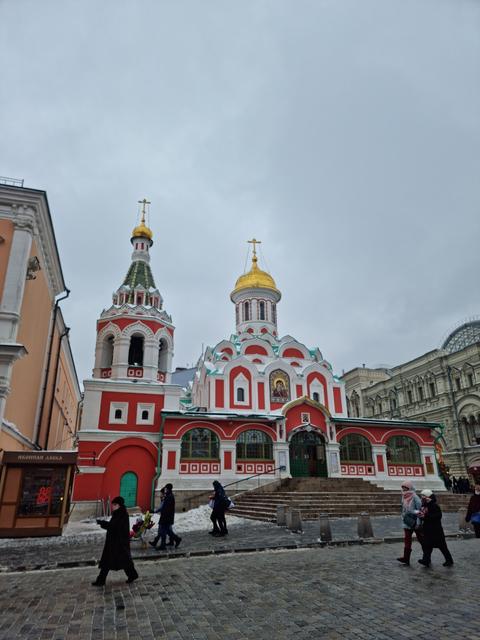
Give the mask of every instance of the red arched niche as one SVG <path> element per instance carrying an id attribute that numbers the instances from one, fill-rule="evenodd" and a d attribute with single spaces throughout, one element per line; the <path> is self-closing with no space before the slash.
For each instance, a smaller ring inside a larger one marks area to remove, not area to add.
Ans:
<path id="1" fill-rule="evenodd" d="M 230 405 L 231 408 L 252 408 L 252 386 L 251 373 L 246 367 L 238 366 L 233 368 L 230 372 L 229 381 Z M 249 393 L 249 400 L 248 404 L 243 403 L 241 404 L 236 404 L 236 399 L 234 389 L 234 380 L 241 374 L 243 374 L 247 380 Z"/>
<path id="2" fill-rule="evenodd" d="M 267 356 L 268 354 L 267 350 L 262 346 L 260 345 L 251 345 L 246 347 L 245 352 L 246 355 L 253 354 L 262 355 Z"/>
<path id="3" fill-rule="evenodd" d="M 293 348 L 288 348 L 282 353 L 282 357 L 290 357 L 304 359 L 304 355 L 299 349 Z"/>
<path id="4" fill-rule="evenodd" d="M 307 382 L 308 396 L 311 397 L 310 387 L 314 380 L 318 380 L 323 387 L 324 395 L 324 403 L 326 408 L 330 410 L 329 406 L 328 395 L 328 389 L 327 382 L 324 376 L 318 372 L 311 372 L 307 377 Z"/>
<path id="5" fill-rule="evenodd" d="M 302 414 L 308 413 L 310 417 L 309 423 L 313 426 L 318 427 L 325 434 L 327 434 L 326 416 L 321 410 L 316 407 L 314 407 L 307 403 L 302 403 L 302 404 L 294 406 L 286 412 L 286 431 L 287 435 L 293 429 L 305 424 L 302 418 Z"/>
<path id="6" fill-rule="evenodd" d="M 121 446 L 115 449 L 108 457 L 103 465 L 106 469 L 103 475 L 102 492 L 103 497 L 109 496 L 112 498 L 118 495 L 120 490 L 120 481 L 123 474 L 129 471 L 134 472 L 137 476 L 137 505 L 144 510 L 150 508 L 152 483 L 156 470 L 156 461 L 151 451 L 144 446 L 137 443 L 133 444 L 129 444 L 127 439 L 123 443 L 120 441 L 114 444 L 120 444 Z"/>

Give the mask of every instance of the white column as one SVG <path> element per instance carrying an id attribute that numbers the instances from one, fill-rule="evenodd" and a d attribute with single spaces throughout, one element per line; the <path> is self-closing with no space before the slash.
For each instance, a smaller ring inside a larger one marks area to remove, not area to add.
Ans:
<path id="1" fill-rule="evenodd" d="M 32 243 L 33 221 L 30 217 L 26 216 L 16 221 L 4 283 L 3 295 L 0 304 L 0 430 L 3 421 L 6 399 L 10 391 L 10 383 L 13 364 L 16 359 L 26 354 L 25 348 L 16 341 L 25 286 L 28 263 Z"/>
<path id="2" fill-rule="evenodd" d="M 326 448 L 327 468 L 329 477 L 341 477 L 340 458 L 340 444 L 333 442 L 326 444 Z"/>
<path id="3" fill-rule="evenodd" d="M 115 339 L 112 367 L 112 379 L 125 378 L 127 377 L 128 355 L 130 343 L 130 339 L 124 336 Z"/>
<path id="4" fill-rule="evenodd" d="M 14 342 L 16 338 L 21 308 L 25 286 L 28 262 L 30 254 L 32 242 L 32 228 L 27 226 L 15 229 L 13 236 L 8 265 L 5 277 L 2 299 L 0 305 L 0 341 Z"/>

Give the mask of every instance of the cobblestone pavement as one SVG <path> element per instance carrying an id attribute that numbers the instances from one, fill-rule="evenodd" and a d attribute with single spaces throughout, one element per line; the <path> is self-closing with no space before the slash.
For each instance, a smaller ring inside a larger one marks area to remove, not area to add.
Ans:
<path id="1" fill-rule="evenodd" d="M 110 574 L 105 589 L 89 585 L 96 575 L 95 568 L 0 574 L 0 640 L 110 640 L 163 638 L 168 640 L 317 639 L 431 640 L 478 640 L 478 615 L 476 603 L 480 540 L 470 539 L 449 541 L 456 565 L 444 569 L 439 551 L 434 551 L 432 568 L 426 569 L 414 562 L 410 568 L 399 566 L 395 559 L 402 545 L 375 544 L 179 559 L 174 562 L 137 562 L 140 579 L 132 585 L 125 584 L 123 572 Z M 418 555 L 418 546 L 414 546 L 414 555 Z"/>
<path id="2" fill-rule="evenodd" d="M 105 534 L 100 530 L 98 534 L 42 539 L 22 539 L 6 541 L 0 541 L 0 571 L 19 569 L 24 570 L 51 568 L 59 566 L 73 566 L 77 563 L 94 564 L 100 557 Z M 319 539 L 319 522 L 305 522 L 303 534 L 292 533 L 283 527 L 268 523 L 236 526 L 234 517 L 228 517 L 230 536 L 223 538 L 214 538 L 205 531 L 191 531 L 183 533 L 179 528 L 178 534 L 182 536 L 182 543 L 177 551 L 169 551 L 167 556 L 182 556 L 186 553 L 196 554 L 251 549 L 301 546 L 318 543 Z M 372 517 L 374 535 L 379 538 L 396 537 L 403 536 L 400 518 L 396 516 Z M 334 540 L 357 540 L 357 518 L 331 519 L 331 527 Z M 147 557 L 152 559 L 166 557 L 166 552 L 157 552 L 150 548 L 143 550 L 138 542 L 132 542 L 132 553 L 135 558 Z M 443 525 L 447 533 L 458 533 L 458 515 L 454 513 L 445 513 L 443 520 Z M 156 532 L 156 528 L 151 531 L 152 538 Z"/>

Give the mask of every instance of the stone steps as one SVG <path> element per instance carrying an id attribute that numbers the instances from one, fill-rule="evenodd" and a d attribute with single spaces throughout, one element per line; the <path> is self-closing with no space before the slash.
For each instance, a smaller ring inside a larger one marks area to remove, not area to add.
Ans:
<path id="1" fill-rule="evenodd" d="M 235 507 L 230 513 L 241 517 L 265 521 L 276 521 L 277 506 L 282 505 L 299 509 L 304 520 L 317 519 L 320 514 L 327 514 L 332 517 L 342 517 L 355 516 L 365 511 L 373 515 L 395 515 L 400 513 L 400 492 L 381 488 L 360 479 L 321 479 L 313 478 L 303 479 L 297 478 L 285 481 L 282 485 L 271 491 L 259 490 L 249 491 L 234 497 Z M 470 495 L 465 496 L 441 492 L 437 494 L 438 501 L 444 511 L 455 511 L 467 505 Z"/>

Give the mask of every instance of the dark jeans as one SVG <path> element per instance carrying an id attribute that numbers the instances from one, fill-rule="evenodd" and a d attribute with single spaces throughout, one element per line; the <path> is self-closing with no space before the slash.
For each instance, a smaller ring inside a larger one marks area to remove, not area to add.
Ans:
<path id="1" fill-rule="evenodd" d="M 164 525 L 158 524 L 158 531 L 153 541 L 153 544 L 156 545 L 161 538 L 162 540 L 161 546 L 165 546 L 167 534 L 169 538 L 169 544 L 172 546 L 176 537 L 172 529 L 172 525 Z M 169 529 L 165 529 L 166 526 Z"/>
<path id="2" fill-rule="evenodd" d="M 214 508 L 210 517 L 213 524 L 213 531 L 221 533 L 228 533 L 225 516 L 225 510 L 216 508 Z"/>
<path id="3" fill-rule="evenodd" d="M 138 574 L 135 568 L 132 559 L 129 563 L 124 569 L 125 573 L 129 579 L 138 578 Z M 104 584 L 107 576 L 110 570 L 108 569 L 101 568 L 98 576 L 96 580 L 99 584 Z"/>
<path id="4" fill-rule="evenodd" d="M 480 523 L 472 523 L 475 533 L 476 538 L 480 538 Z"/>

